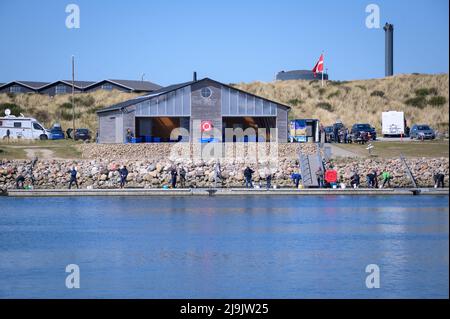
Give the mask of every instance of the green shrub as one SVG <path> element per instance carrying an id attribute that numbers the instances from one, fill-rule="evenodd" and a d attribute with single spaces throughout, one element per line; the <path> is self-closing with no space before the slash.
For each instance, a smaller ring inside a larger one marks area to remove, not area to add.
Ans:
<path id="1" fill-rule="evenodd" d="M 106 106 L 101 105 L 97 105 L 97 106 L 89 108 L 87 111 L 88 114 L 94 114 L 99 110 L 105 107 Z"/>
<path id="2" fill-rule="evenodd" d="M 0 116 L 3 116 L 6 109 L 8 109 L 11 111 L 11 115 L 20 116 L 20 113 L 23 113 L 24 111 L 19 105 L 12 103 L 4 103 L 0 104 Z"/>
<path id="3" fill-rule="evenodd" d="M 72 108 L 72 104 L 68 102 L 64 103 L 59 106 L 59 108 L 67 110 L 71 110 Z"/>
<path id="4" fill-rule="evenodd" d="M 372 96 L 384 97 L 385 93 L 384 92 L 379 90 L 376 90 L 374 91 L 369 95 Z"/>
<path id="5" fill-rule="evenodd" d="M 432 96 L 428 102 L 429 105 L 436 106 L 440 106 L 444 105 L 447 101 L 445 97 L 441 96 Z"/>
<path id="6" fill-rule="evenodd" d="M 427 105 L 427 102 L 425 97 L 423 96 L 418 96 L 416 97 L 407 99 L 405 102 L 405 104 L 422 109 Z"/>
<path id="7" fill-rule="evenodd" d="M 438 90 L 435 88 L 423 88 L 415 90 L 416 97 L 417 96 L 425 96 L 423 97 L 430 95 L 436 95 L 438 94 Z"/>
<path id="8" fill-rule="evenodd" d="M 59 118 L 66 121 L 71 121 L 73 118 L 72 111 L 61 110 L 59 114 Z M 75 119 L 79 119 L 81 117 L 81 113 L 79 112 L 75 112 Z"/>
<path id="9" fill-rule="evenodd" d="M 366 86 L 360 85 L 356 85 L 356 87 L 360 88 L 362 90 L 367 90 Z"/>
<path id="10" fill-rule="evenodd" d="M 324 88 L 319 88 L 318 92 L 321 96 L 325 93 L 326 89 Z"/>
<path id="11" fill-rule="evenodd" d="M 351 82 L 347 81 L 342 81 L 336 80 L 338 81 L 329 81 L 327 82 L 331 85 L 341 85 L 346 84 Z"/>
<path id="12" fill-rule="evenodd" d="M 37 110 L 33 115 L 37 120 L 43 123 L 47 123 L 46 124 L 50 121 L 50 116 L 48 112 L 44 110 Z"/>
<path id="13" fill-rule="evenodd" d="M 429 94 L 431 95 L 435 95 L 435 97 L 438 93 L 438 92 L 437 88 L 433 87 L 429 89 Z"/>
<path id="14" fill-rule="evenodd" d="M 331 112 L 333 111 L 333 108 L 331 104 L 327 102 L 320 102 L 316 104 L 317 107 L 325 110 Z"/>
<path id="15" fill-rule="evenodd" d="M 288 104 L 290 104 L 294 106 L 295 106 L 299 105 L 303 103 L 303 101 L 297 98 L 293 99 L 290 99 L 288 102 Z"/>
<path id="16" fill-rule="evenodd" d="M 95 99 L 90 95 L 80 95 L 82 96 L 77 96 L 74 98 L 74 102 L 76 106 L 80 106 L 89 107 L 95 104 Z"/>
<path id="17" fill-rule="evenodd" d="M 327 98 L 330 99 L 334 97 L 336 97 L 340 96 L 340 92 L 341 93 L 338 89 L 337 91 L 330 93 Z"/>

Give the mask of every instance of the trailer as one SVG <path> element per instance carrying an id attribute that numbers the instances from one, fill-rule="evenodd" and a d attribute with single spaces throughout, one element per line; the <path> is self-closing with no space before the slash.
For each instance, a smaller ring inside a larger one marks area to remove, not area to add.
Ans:
<path id="1" fill-rule="evenodd" d="M 47 140 L 50 134 L 48 130 L 44 129 L 46 128 L 34 118 L 21 116 L 19 117 L 10 114 L 8 108 L 5 112 L 5 117 L 0 117 L 0 138 L 7 139 L 34 139 Z"/>
<path id="2" fill-rule="evenodd" d="M 382 132 L 383 136 L 405 136 L 406 121 L 405 119 L 404 112 L 394 111 L 389 111 L 387 112 L 382 112 Z"/>

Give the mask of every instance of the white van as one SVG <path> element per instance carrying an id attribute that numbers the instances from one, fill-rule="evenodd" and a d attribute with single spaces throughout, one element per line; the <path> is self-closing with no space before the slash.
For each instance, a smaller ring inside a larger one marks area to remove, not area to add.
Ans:
<path id="1" fill-rule="evenodd" d="M 9 138 L 14 139 L 34 139 L 47 140 L 49 137 L 49 132 L 45 129 L 43 125 L 33 118 L 27 117 L 17 117 L 13 115 L 7 115 L 4 117 L 0 117 L 0 138 L 7 138 L 9 132 Z"/>
<path id="2" fill-rule="evenodd" d="M 394 111 L 389 111 L 387 112 L 382 112 L 382 132 L 383 136 L 394 136 L 405 135 L 405 121 L 404 112 Z"/>

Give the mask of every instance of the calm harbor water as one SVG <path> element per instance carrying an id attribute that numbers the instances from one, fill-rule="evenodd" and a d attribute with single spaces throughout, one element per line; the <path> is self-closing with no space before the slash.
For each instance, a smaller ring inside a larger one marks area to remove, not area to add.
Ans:
<path id="1" fill-rule="evenodd" d="M 406 196 L 390 197 L 342 196 L 280 197 L 238 196 L 234 197 L 148 197 L 12 198 L 0 197 L 0 298 L 198 298 L 449 298 L 449 201 L 447 196 Z M 368 264 L 378 264 L 381 274 L 380 289 L 367 289 L 365 283 L 367 274 L 364 270 Z M 67 289 L 65 266 L 76 263 L 80 268 L 80 289 Z"/>

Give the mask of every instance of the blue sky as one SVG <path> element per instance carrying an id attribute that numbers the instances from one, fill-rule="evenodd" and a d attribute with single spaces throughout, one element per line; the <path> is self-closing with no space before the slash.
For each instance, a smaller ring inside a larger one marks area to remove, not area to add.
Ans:
<path id="1" fill-rule="evenodd" d="M 0 83 L 15 80 L 35 80 L 48 81 L 71 78 L 70 59 L 74 53 L 77 63 L 77 80 L 99 80 L 105 78 L 138 79 L 145 73 L 145 79 L 164 85 L 190 80 L 195 69 L 200 77 L 208 76 L 224 82 L 272 81 L 279 70 L 311 69 L 323 50 L 325 54 L 325 64 L 331 79 L 342 80 L 376 78 L 384 76 L 384 31 L 380 29 L 368 29 L 365 25 L 367 4 L 374 3 L 380 7 L 381 27 L 387 21 L 394 23 L 394 73 L 447 73 L 449 60 L 449 39 L 448 0 L 367 0 L 316 1 L 310 0 L 239 0 L 216 1 L 194 0 L 130 0 L 126 1 L 74 0 L 7 1 L 0 0 L 0 27 L 2 38 L 0 50 Z M 80 6 L 80 29 L 68 29 L 65 25 L 67 14 L 64 7 L 72 2 Z"/>

